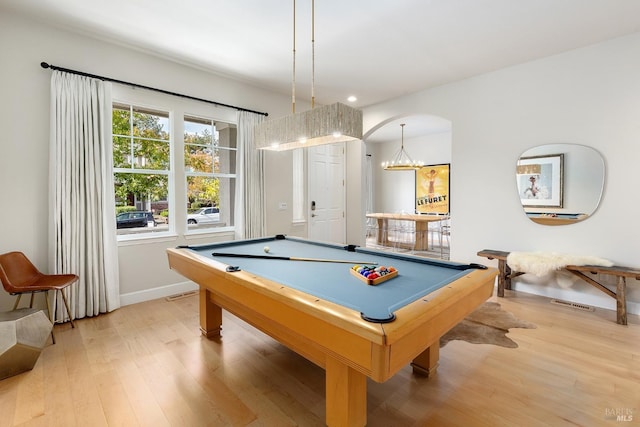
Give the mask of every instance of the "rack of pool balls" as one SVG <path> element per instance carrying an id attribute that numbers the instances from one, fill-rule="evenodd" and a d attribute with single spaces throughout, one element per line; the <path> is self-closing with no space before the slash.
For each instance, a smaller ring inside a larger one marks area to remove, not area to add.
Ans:
<path id="1" fill-rule="evenodd" d="M 394 267 L 357 265 L 354 265 L 350 270 L 352 274 L 369 285 L 378 285 L 378 284 L 391 279 L 398 275 L 398 271 Z"/>

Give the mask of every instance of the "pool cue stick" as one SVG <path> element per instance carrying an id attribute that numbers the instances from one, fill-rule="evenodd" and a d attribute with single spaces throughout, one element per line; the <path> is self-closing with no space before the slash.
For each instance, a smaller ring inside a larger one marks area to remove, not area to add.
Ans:
<path id="1" fill-rule="evenodd" d="M 277 256 L 261 255 L 247 254 L 227 253 L 213 252 L 212 255 L 215 256 L 228 257 L 247 258 L 258 259 L 281 260 L 299 261 L 318 262 L 341 263 L 357 264 L 370 265 L 377 265 L 377 262 L 367 262 L 348 260 L 337 260 L 329 259 L 313 258 L 293 257 Z"/>

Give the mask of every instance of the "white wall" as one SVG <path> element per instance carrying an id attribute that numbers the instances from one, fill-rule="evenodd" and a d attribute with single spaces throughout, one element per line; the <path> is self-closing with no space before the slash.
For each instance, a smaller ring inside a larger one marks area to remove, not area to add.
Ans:
<path id="1" fill-rule="evenodd" d="M 452 140 L 452 260 L 496 264 L 475 255 L 483 248 L 514 251 L 549 250 L 607 258 L 620 265 L 640 266 L 640 228 L 636 223 L 640 210 L 640 198 L 633 196 L 634 174 L 640 155 L 640 33 L 424 91 L 367 108 L 364 112 L 366 130 L 401 112 L 432 114 L 452 121 Z M 514 165 L 522 152 L 533 146 L 558 142 L 583 144 L 594 148 L 603 155 L 607 169 L 605 190 L 601 206 L 592 218 L 574 225 L 551 227 L 536 224 L 525 217 L 514 189 Z M 581 281 L 568 290 L 553 284 L 528 284 L 518 281 L 517 289 L 614 309 L 616 301 Z M 640 285 L 631 279 L 628 288 L 629 312 L 640 313 Z"/>
<path id="2" fill-rule="evenodd" d="M 254 87 L 136 51 L 75 34 L 3 11 L 0 15 L 0 51 L 2 55 L 0 70 L 0 181 L 0 253 L 15 250 L 24 251 L 39 269 L 47 272 L 47 226 L 48 162 L 50 82 L 51 71 L 42 69 L 39 64 L 43 61 L 63 67 L 111 77 L 256 110 L 269 112 L 272 118 L 287 114 L 290 107 L 290 97 L 277 95 Z M 123 304 L 173 293 L 187 286 L 183 278 L 168 269 L 165 248 L 185 243 L 175 238 L 138 245 L 120 246 L 119 251 L 121 290 Z M 0 291 L 0 311 L 11 309 L 14 298 Z M 189 244 L 212 241 L 211 236 L 200 239 L 189 239 Z M 229 235 L 216 237 L 229 239 Z"/>

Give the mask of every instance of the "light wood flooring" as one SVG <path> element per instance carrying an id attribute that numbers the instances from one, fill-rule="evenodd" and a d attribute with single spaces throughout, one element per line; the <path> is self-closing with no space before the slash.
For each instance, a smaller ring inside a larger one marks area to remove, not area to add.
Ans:
<path id="1" fill-rule="evenodd" d="M 163 299 L 124 307 L 109 314 L 77 321 L 75 330 L 68 324 L 55 326 L 56 344 L 47 346 L 32 371 L 0 381 L 0 426 L 319 426 L 324 425 L 324 371 L 226 312 L 222 340 L 210 341 L 200 336 L 198 328 L 198 298 L 194 296 L 170 302 Z M 520 345 L 516 349 L 454 341 L 443 347 L 437 375 L 430 379 L 413 376 L 408 366 L 383 385 L 368 380 L 368 426 L 613 426 L 640 425 L 640 319 L 630 314 L 628 327 L 616 324 L 614 311 L 586 312 L 550 304 L 546 298 L 508 291 L 508 298 L 490 298 L 519 318 L 537 324 L 537 329 L 512 329 L 508 335 Z M 616 421 L 617 414 L 633 418 L 630 422 Z"/>

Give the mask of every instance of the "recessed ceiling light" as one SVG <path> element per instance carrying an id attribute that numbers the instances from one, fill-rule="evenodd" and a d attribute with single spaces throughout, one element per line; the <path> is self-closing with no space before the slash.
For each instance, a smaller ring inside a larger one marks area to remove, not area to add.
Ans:
<path id="1" fill-rule="evenodd" d="M 350 96 L 346 99 L 350 102 L 354 102 L 357 101 L 357 97 L 352 95 L 353 96 Z"/>

